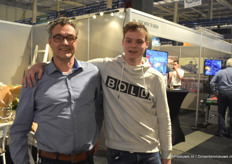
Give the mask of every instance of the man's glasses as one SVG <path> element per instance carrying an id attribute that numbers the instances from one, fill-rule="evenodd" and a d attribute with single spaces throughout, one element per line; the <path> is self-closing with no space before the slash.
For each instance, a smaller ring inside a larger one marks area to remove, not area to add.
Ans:
<path id="1" fill-rule="evenodd" d="M 59 34 L 52 36 L 53 40 L 56 42 L 60 43 L 64 41 L 64 39 L 66 39 L 68 43 L 73 43 L 77 38 L 77 37 L 73 35 L 63 36 Z"/>

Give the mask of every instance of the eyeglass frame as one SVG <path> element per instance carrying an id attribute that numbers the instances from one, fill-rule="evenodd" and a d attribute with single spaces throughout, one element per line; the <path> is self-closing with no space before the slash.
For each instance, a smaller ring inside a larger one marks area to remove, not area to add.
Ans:
<path id="1" fill-rule="evenodd" d="M 65 39 L 66 39 L 68 43 L 73 43 L 76 39 L 77 41 L 77 36 L 72 35 L 64 36 L 60 34 L 56 34 L 56 35 L 49 37 L 52 38 L 54 40 L 54 42 L 59 43 L 63 42 L 64 40 Z M 62 41 L 55 41 L 56 40 L 54 39 L 56 36 L 58 36 L 62 37 Z M 72 36 L 74 37 L 74 40 L 70 41 L 69 42 L 68 37 L 69 37 Z"/>

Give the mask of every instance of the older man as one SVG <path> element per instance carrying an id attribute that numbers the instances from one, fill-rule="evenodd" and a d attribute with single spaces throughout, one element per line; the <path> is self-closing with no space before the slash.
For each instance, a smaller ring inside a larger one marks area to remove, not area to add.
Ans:
<path id="1" fill-rule="evenodd" d="M 215 95 L 218 95 L 218 113 L 219 114 L 218 119 L 218 130 L 216 134 L 218 136 L 223 136 L 225 132 L 225 114 L 228 106 L 229 108 L 230 123 L 229 132 L 229 137 L 232 138 L 232 58 L 231 58 L 227 60 L 226 65 L 227 68 L 222 70 L 218 71 L 211 81 L 210 83 L 210 87 L 215 94 L 217 88 L 218 92 L 219 93 Z"/>
<path id="2" fill-rule="evenodd" d="M 27 134 L 31 128 L 32 122 L 37 123 L 38 127 L 35 133 L 38 147 L 40 151 L 40 164 L 67 164 L 71 163 L 84 164 L 93 164 L 93 148 L 97 141 L 101 125 L 103 120 L 102 97 L 101 92 L 100 73 L 96 66 L 89 63 L 79 61 L 75 59 L 74 55 L 76 50 L 78 33 L 74 24 L 69 18 L 59 18 L 49 24 L 48 28 L 49 36 L 48 41 L 53 53 L 52 61 L 44 67 L 44 72 L 43 76 L 33 88 L 22 88 L 20 97 L 20 101 L 16 111 L 16 117 L 10 131 L 10 150 L 11 156 L 15 164 L 29 164 L 27 140 Z"/>

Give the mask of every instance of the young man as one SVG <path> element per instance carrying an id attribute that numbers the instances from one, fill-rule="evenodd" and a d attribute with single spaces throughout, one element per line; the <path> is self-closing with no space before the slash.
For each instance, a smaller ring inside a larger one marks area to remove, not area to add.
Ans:
<path id="1" fill-rule="evenodd" d="M 171 153 L 172 149 L 171 136 L 171 125 L 166 95 L 166 86 L 162 75 L 154 69 L 150 67 L 149 63 L 146 58 L 142 58 L 144 53 L 149 44 L 147 30 L 143 24 L 133 22 L 129 22 L 123 29 L 123 37 L 122 44 L 124 53 L 112 59 L 108 58 L 91 60 L 91 62 L 98 66 L 101 73 L 102 86 L 103 90 L 106 141 L 107 151 L 107 156 L 109 164 L 162 164 L 171 164 Z M 42 75 L 42 68 L 37 64 L 27 75 L 28 80 L 32 76 L 34 76 L 34 72 L 38 72 Z M 161 161 L 160 153 L 161 153 L 162 159 Z"/>
<path id="2" fill-rule="evenodd" d="M 232 58 L 231 58 L 227 60 L 226 65 L 227 68 L 226 68 L 222 70 L 218 71 L 211 81 L 210 83 L 210 87 L 213 92 L 218 96 L 218 115 L 219 113 L 218 120 L 218 130 L 216 134 L 217 136 L 222 137 L 224 134 L 226 129 L 225 128 L 225 114 L 228 106 L 229 108 L 230 124 L 229 128 L 229 132 L 228 136 L 232 139 Z M 218 95 L 216 92 L 216 87 L 218 91 Z"/>
<path id="3" fill-rule="evenodd" d="M 172 85 L 174 88 L 181 88 L 181 79 L 183 78 L 184 74 L 184 70 L 180 69 L 179 66 L 179 62 L 178 60 L 174 60 L 173 65 L 172 71 L 169 72 L 169 75 L 168 84 Z"/>
<path id="4" fill-rule="evenodd" d="M 16 111 L 16 117 L 10 131 L 10 151 L 14 164 L 29 164 L 27 137 L 27 133 L 31 130 L 32 121 L 38 125 L 35 134 L 40 155 L 40 164 L 67 164 L 71 163 L 84 164 L 93 164 L 93 150 L 94 146 L 97 142 L 100 129 L 103 119 L 103 112 L 101 88 L 100 78 L 100 74 L 98 69 L 90 63 L 83 62 L 76 60 L 74 56 L 77 45 L 77 38 L 78 34 L 75 28 L 75 24 L 70 19 L 64 18 L 58 18 L 58 20 L 51 22 L 48 27 L 49 37 L 48 41 L 53 53 L 52 61 L 44 67 L 44 73 L 42 77 L 33 88 L 22 88 L 20 97 L 20 101 Z"/>

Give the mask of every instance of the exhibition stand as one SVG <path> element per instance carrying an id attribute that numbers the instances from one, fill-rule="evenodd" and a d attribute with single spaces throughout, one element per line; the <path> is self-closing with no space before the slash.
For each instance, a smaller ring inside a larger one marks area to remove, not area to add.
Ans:
<path id="1" fill-rule="evenodd" d="M 168 50 L 170 56 L 171 52 L 176 52 L 174 56 L 181 57 L 198 57 L 199 63 L 207 56 L 214 56 L 214 52 L 217 57 L 223 57 L 232 54 L 232 44 L 224 41 L 206 31 L 198 31 L 166 20 L 140 11 L 130 8 L 126 9 L 118 9 L 114 11 L 114 16 L 112 16 L 106 11 L 102 17 L 97 13 L 93 13 L 86 15 L 74 17 L 73 18 L 77 23 L 79 31 L 77 51 L 75 55 L 77 59 L 85 61 L 96 58 L 115 57 L 123 52 L 121 42 L 123 37 L 122 32 L 122 28 L 127 22 L 134 21 L 139 22 L 144 24 L 148 30 L 150 41 L 152 37 L 159 37 L 179 42 L 183 42 L 193 44 L 192 51 L 183 52 L 181 47 L 170 46 Z M 26 25 L 18 23 L 10 23 L 6 21 L 0 21 L 0 25 L 5 33 L 0 33 L 0 37 L 4 38 L 4 42 L 0 42 L 1 51 L 3 55 L 0 56 L 0 65 L 5 67 L 0 72 L 1 76 L 0 81 L 6 84 L 21 84 L 24 72 L 30 64 L 33 57 L 33 53 L 37 44 L 40 49 L 44 49 L 48 41 L 48 35 L 46 29 L 47 23 L 35 25 Z M 199 70 L 194 76 L 197 80 L 196 87 L 196 108 L 193 110 L 196 110 L 195 126 L 197 126 L 198 118 L 199 102 L 200 100 L 199 95 L 201 94 L 200 87 L 201 83 L 200 81 L 202 74 Z M 186 94 L 174 109 L 178 113 L 180 106 L 188 92 L 187 91 L 181 94 Z M 180 94 L 179 91 L 168 91 L 167 93 L 168 97 L 174 94 Z M 49 60 L 52 56 L 52 52 L 49 52 Z M 165 48 L 161 46 L 156 49 L 159 49 Z M 210 53 L 204 52 L 210 49 Z M 201 70 L 201 66 L 200 63 L 198 69 Z M 171 114 L 172 119 L 174 119 L 173 114 Z M 174 104 L 169 107 L 173 108 Z M 11 48 L 13 44 L 15 48 Z M 154 48 L 150 46 L 149 49 Z M 178 122 L 178 117 L 176 117 L 177 121 Z"/>

